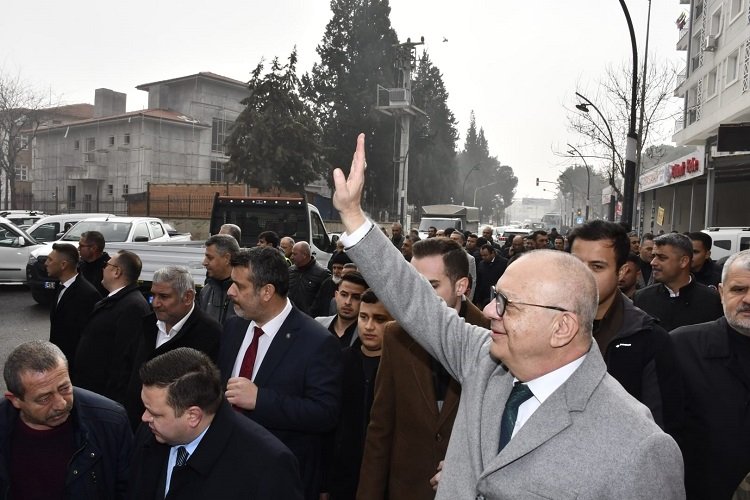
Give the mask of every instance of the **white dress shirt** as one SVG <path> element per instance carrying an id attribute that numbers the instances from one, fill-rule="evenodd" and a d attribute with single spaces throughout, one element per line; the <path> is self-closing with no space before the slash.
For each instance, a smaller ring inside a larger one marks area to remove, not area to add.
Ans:
<path id="1" fill-rule="evenodd" d="M 193 302 L 190 311 L 180 320 L 175 324 L 169 332 L 166 331 L 166 326 L 165 321 L 157 320 L 157 329 L 158 331 L 156 341 L 156 349 L 173 338 L 180 330 L 193 312 L 195 307 L 195 302 Z"/>
<path id="2" fill-rule="evenodd" d="M 69 287 L 74 283 L 76 278 L 77 278 L 78 274 L 75 274 L 74 276 L 61 284 L 62 288 L 58 296 L 57 304 L 59 304 L 60 300 Z"/>
<path id="3" fill-rule="evenodd" d="M 231 375 L 233 377 L 238 377 L 245 353 L 252 342 L 254 334 L 254 327 L 258 326 L 262 328 L 264 334 L 259 337 L 257 353 L 251 380 L 253 381 L 271 344 L 275 336 L 286 319 L 292 310 L 292 305 L 288 298 L 286 304 L 282 311 L 276 316 L 262 326 L 253 321 L 249 325 L 244 338 L 237 355 Z"/>

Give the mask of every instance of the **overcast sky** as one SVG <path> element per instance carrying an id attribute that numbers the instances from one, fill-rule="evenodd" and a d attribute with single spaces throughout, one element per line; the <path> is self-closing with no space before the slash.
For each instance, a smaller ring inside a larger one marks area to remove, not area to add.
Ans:
<path id="1" fill-rule="evenodd" d="M 534 185 L 536 176 L 554 180 L 566 162 L 553 154 L 578 141 L 568 129 L 564 106 L 573 107 L 575 88 L 585 89 L 591 99 L 608 65 L 631 64 L 631 47 L 626 23 L 618 0 L 486 0 L 391 0 L 391 21 L 401 41 L 425 37 L 425 47 L 442 73 L 450 95 L 449 104 L 456 117 L 462 145 L 472 108 L 479 124 L 484 128 L 492 154 L 513 167 L 519 179 L 517 196 L 552 197 Z M 93 102 L 95 88 L 105 87 L 128 94 L 128 111 L 146 107 L 147 94 L 134 88 L 139 84 L 208 71 L 245 81 L 261 58 L 286 57 L 297 45 L 300 71 L 307 71 L 317 59 L 316 49 L 330 16 L 328 0 L 286 0 L 262 1 L 232 0 L 196 1 L 133 0 L 122 2 L 38 0 L 30 4 L 17 1 L 5 2 L 0 23 L 0 69 L 7 73 L 20 73 L 23 78 L 66 103 Z M 674 21 L 687 6 L 675 0 L 654 0 L 652 7 L 649 59 L 668 60 L 684 67 L 684 52 L 675 51 L 678 34 Z M 627 0 L 642 55 L 648 0 Z"/>

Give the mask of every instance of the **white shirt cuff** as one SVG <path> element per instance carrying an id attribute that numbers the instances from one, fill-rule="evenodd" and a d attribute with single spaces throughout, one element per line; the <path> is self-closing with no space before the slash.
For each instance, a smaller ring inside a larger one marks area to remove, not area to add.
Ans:
<path id="1" fill-rule="evenodd" d="M 353 233 L 349 234 L 345 232 L 341 234 L 340 239 L 344 245 L 345 249 L 351 248 L 362 240 L 372 228 L 374 226 L 373 222 L 368 219 L 359 227 Z"/>

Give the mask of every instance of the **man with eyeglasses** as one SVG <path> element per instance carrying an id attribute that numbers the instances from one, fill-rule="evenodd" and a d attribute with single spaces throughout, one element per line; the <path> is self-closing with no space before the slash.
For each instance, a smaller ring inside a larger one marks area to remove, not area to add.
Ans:
<path id="1" fill-rule="evenodd" d="M 483 311 L 491 321 L 491 331 L 465 323 L 432 292 L 429 283 L 419 277 L 366 218 L 360 204 L 364 181 L 364 135 L 360 135 L 348 179 L 339 168 L 334 171 L 335 192 L 333 200 L 347 232 L 341 236 L 348 252 L 372 288 L 404 328 L 462 384 L 461 402 L 442 472 L 435 479 L 438 499 L 471 498 L 515 499 L 532 497 L 601 499 L 606 498 L 685 498 L 682 457 L 676 443 L 653 422 L 649 410 L 632 397 L 608 374 L 599 349 L 593 348 L 592 327 L 598 304 L 596 281 L 585 265 L 567 253 L 541 249 L 518 258 L 497 282 L 493 298 Z M 400 276 L 398 288 L 391 285 L 391 276 Z"/>
<path id="2" fill-rule="evenodd" d="M 92 391 L 124 404 L 139 338 L 136 332 L 140 329 L 143 317 L 150 313 L 150 306 L 138 289 L 137 282 L 141 272 L 141 259 L 134 253 L 122 249 L 106 263 L 102 282 L 109 294 L 95 305 L 88 322 L 81 335 L 76 352 L 74 369 L 71 375 L 74 385 Z"/>

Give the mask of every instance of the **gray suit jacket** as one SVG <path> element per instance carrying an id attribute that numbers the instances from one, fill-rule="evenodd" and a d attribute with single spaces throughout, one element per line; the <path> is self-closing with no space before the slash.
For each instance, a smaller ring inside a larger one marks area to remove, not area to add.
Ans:
<path id="1" fill-rule="evenodd" d="M 327 330 L 331 324 L 337 316 L 336 314 L 329 316 L 319 316 L 314 318 L 317 322 L 324 326 Z M 354 345 L 358 338 L 358 325 L 355 329 L 349 344 L 349 346 Z"/>
<path id="2" fill-rule="evenodd" d="M 609 375 L 598 348 L 591 349 L 582 364 L 565 383 L 544 402 L 498 455 L 501 416 L 513 382 L 513 375 L 489 355 L 490 331 L 467 324 L 438 298 L 427 281 L 410 266 L 379 231 L 370 231 L 365 238 L 347 251 L 374 291 L 401 325 L 462 384 L 462 395 L 437 495 L 438 499 L 490 498 L 495 499 L 571 498 L 586 499 L 679 499 L 685 497 L 682 458 L 676 443 L 655 424 L 647 408 L 634 399 Z M 388 285 L 391 276 L 402 276 L 399 286 Z"/>

